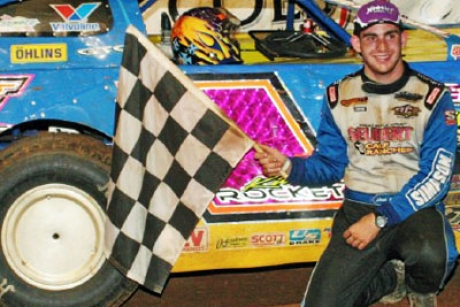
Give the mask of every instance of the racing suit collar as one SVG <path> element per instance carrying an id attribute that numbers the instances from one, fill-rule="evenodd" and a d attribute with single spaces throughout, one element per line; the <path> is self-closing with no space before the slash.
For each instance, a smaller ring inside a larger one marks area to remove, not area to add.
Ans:
<path id="1" fill-rule="evenodd" d="M 381 84 L 374 81 L 367 77 L 364 73 L 364 69 L 361 69 L 360 74 L 363 82 L 362 87 L 363 91 L 368 93 L 379 94 L 388 94 L 396 92 L 400 90 L 407 82 L 411 74 L 411 70 L 409 66 L 406 62 L 402 62 L 404 63 L 404 72 L 400 79 L 390 84 Z"/>

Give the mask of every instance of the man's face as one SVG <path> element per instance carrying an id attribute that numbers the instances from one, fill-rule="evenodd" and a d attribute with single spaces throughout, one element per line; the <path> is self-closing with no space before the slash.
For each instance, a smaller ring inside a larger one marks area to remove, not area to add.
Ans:
<path id="1" fill-rule="evenodd" d="M 396 81 L 402 74 L 404 70 L 401 51 L 406 44 L 407 36 L 405 32 L 401 32 L 398 26 L 391 24 L 387 24 L 383 23 L 374 25 L 364 30 L 357 36 L 352 36 L 352 44 L 355 50 L 361 54 L 364 64 L 365 73 L 370 78 L 378 82 L 385 84 Z"/>

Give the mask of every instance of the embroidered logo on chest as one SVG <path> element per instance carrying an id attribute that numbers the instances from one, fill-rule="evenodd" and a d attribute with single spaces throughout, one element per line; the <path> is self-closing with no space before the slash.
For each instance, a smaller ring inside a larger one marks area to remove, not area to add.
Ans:
<path id="1" fill-rule="evenodd" d="M 405 118 L 408 118 L 418 116 L 418 115 L 421 111 L 420 108 L 416 107 L 407 104 L 405 105 L 392 108 L 393 111 L 396 116 L 401 116 Z"/>

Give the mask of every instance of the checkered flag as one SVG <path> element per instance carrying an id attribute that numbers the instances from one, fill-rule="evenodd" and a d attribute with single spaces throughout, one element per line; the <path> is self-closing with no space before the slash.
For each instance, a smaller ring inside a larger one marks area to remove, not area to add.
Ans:
<path id="1" fill-rule="evenodd" d="M 106 250 L 109 260 L 125 275 L 157 293 L 161 293 L 173 266 L 180 254 L 185 243 L 216 192 L 242 157 L 255 144 L 226 117 L 214 103 L 186 77 L 182 71 L 168 59 L 145 37 L 131 25 L 127 31 L 118 88 L 116 116 L 116 127 L 107 211 L 106 238 Z"/>

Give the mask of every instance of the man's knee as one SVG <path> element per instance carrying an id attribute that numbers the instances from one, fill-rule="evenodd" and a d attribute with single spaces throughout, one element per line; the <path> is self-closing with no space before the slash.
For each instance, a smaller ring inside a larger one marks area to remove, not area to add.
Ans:
<path id="1" fill-rule="evenodd" d="M 407 253 L 404 259 L 406 266 L 406 283 L 409 289 L 418 293 L 428 293 L 437 292 L 441 286 L 446 273 L 446 256 L 444 251 L 434 249 L 428 244 L 422 242 L 419 247 Z"/>
<path id="2" fill-rule="evenodd" d="M 414 232 L 410 240 L 404 240 L 399 247 L 399 253 L 405 264 L 406 268 L 406 282 L 408 287 L 415 292 L 424 293 L 437 292 L 442 284 L 446 274 L 446 269 L 447 255 L 444 241 L 442 237 L 436 238 L 430 234 L 426 234 L 422 232 Z"/>
<path id="3" fill-rule="evenodd" d="M 428 270 L 433 269 L 440 267 L 445 268 L 446 263 L 446 252 L 444 248 L 440 248 L 439 244 L 429 244 L 432 242 L 428 241 L 419 240 L 418 242 L 414 242 L 414 244 L 410 244 L 407 248 L 402 254 L 405 260 L 406 265 L 413 266 L 422 266 Z"/>

